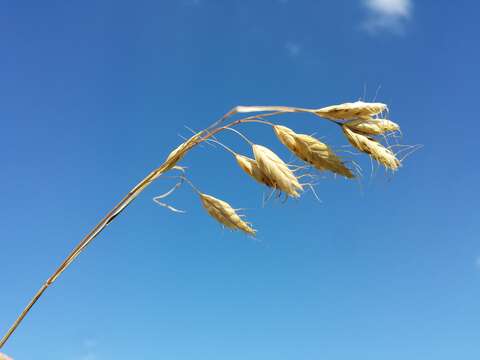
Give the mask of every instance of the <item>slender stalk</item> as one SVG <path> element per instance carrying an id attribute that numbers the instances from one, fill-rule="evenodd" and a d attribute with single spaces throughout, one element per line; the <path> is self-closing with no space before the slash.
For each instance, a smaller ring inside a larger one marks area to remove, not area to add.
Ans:
<path id="1" fill-rule="evenodd" d="M 267 111 L 271 110 L 275 112 L 251 116 L 233 121 L 226 125 L 220 127 L 219 125 L 228 117 L 240 112 L 235 108 L 224 116 L 212 126 L 196 134 L 198 138 L 191 141 L 191 145 L 182 150 L 175 160 L 168 159 L 159 167 L 150 173 L 133 188 L 128 193 L 76 246 L 51 276 L 46 281 L 37 292 L 4 336 L 0 341 L 0 348 L 2 348 L 34 305 L 43 294 L 49 286 L 53 284 L 57 279 L 92 241 L 96 237 L 147 187 L 155 180 L 164 173 L 170 170 L 176 162 L 195 146 L 213 137 L 219 132 L 237 125 L 241 123 L 272 116 L 292 111 L 285 107 L 257 107 L 252 111 Z M 311 112 L 311 110 L 302 109 L 297 111 Z"/>
<path id="2" fill-rule="evenodd" d="M 2 348 L 6 342 L 16 329 L 33 306 L 46 290 L 66 269 L 96 236 L 118 215 L 156 178 L 159 172 L 161 175 L 163 164 L 161 167 L 151 173 L 135 186 L 89 233 L 88 233 L 72 251 L 63 262 L 41 287 L 30 302 L 25 308 L 0 342 L 0 348 Z"/>

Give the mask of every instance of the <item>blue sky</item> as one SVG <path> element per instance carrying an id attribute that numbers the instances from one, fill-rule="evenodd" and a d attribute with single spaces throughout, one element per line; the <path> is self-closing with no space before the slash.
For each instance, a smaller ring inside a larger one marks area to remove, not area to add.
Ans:
<path id="1" fill-rule="evenodd" d="M 6 330 L 24 305 L 78 241 L 134 184 L 156 166 L 189 132 L 183 127 L 204 128 L 235 105 L 271 104 L 316 107 L 374 97 L 389 104 L 391 118 L 402 125 L 405 143 L 423 145 L 394 177 L 380 171 L 370 180 L 368 158 L 361 156 L 367 177 L 359 184 L 327 176 L 317 185 L 321 205 L 308 193 L 300 201 L 272 202 L 262 209 L 262 189 L 239 170 L 227 153 L 209 147 L 196 149 L 184 160 L 191 178 L 200 189 L 242 208 L 259 230 L 259 241 L 221 229 L 202 209 L 195 195 L 185 186 L 168 200 L 189 212 L 178 216 L 152 203 L 152 197 L 166 191 L 175 180 L 164 178 L 155 183 L 90 246 L 39 302 L 3 350 L 18 360 L 102 360 L 124 358 L 155 359 L 255 359 L 404 360 L 479 359 L 480 248 L 478 226 L 479 175 L 477 153 L 479 125 L 477 110 L 480 53 L 478 47 L 480 5 L 472 1 L 340 0 L 335 1 L 269 0 L 88 1 L 77 2 L 55 1 L 3 1 L 0 10 L 0 102 L 1 226 L 0 261 L 3 277 L 0 295 L 0 331 Z M 300 132 L 315 133 L 336 148 L 347 143 L 335 126 L 308 116 L 286 116 L 278 120 Z M 253 140 L 269 146 L 287 160 L 289 156 L 266 126 L 247 126 L 242 129 Z M 240 152 L 249 154 L 248 146 L 231 133 L 221 139 Z"/>

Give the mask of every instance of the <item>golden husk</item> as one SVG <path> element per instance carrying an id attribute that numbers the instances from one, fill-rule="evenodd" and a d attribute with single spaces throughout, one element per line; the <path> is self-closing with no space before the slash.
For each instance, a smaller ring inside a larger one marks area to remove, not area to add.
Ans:
<path id="1" fill-rule="evenodd" d="M 242 155 L 236 154 L 235 157 L 239 165 L 244 171 L 258 182 L 263 184 L 269 187 L 274 187 L 272 180 L 267 177 L 261 170 L 255 160 L 248 157 Z"/>
<path id="2" fill-rule="evenodd" d="M 165 161 L 163 172 L 167 171 L 173 168 L 183 157 L 191 148 L 197 144 L 199 139 L 203 134 L 203 132 L 198 132 L 200 133 L 195 134 L 190 138 L 181 144 L 175 149 L 170 153 Z"/>
<path id="3" fill-rule="evenodd" d="M 345 135 L 352 146 L 365 153 L 369 154 L 373 158 L 382 164 L 386 167 L 392 170 L 397 170 L 401 165 L 400 159 L 399 161 L 393 152 L 385 147 L 380 143 L 374 139 L 364 135 L 355 132 L 351 130 L 346 126 L 342 126 Z"/>
<path id="4" fill-rule="evenodd" d="M 387 119 L 377 119 L 368 117 L 366 118 L 362 118 L 349 121 L 343 125 L 347 127 L 351 130 L 360 133 L 368 135 L 380 135 L 389 132 L 400 131 L 400 126 L 396 123 Z"/>
<path id="5" fill-rule="evenodd" d="M 233 208 L 226 202 L 209 195 L 203 194 L 201 192 L 200 197 L 202 204 L 210 216 L 211 216 L 226 227 L 235 230 L 239 230 L 244 232 L 250 235 L 255 236 L 256 232 L 247 222 L 243 221 Z"/>
<path id="6" fill-rule="evenodd" d="M 297 178 L 287 165 L 276 154 L 266 147 L 255 144 L 252 147 L 256 162 L 261 171 L 271 180 L 274 185 L 274 187 L 284 192 L 288 195 L 294 197 L 299 197 L 300 195 L 298 191 L 302 191 L 303 189 Z"/>
<path id="7" fill-rule="evenodd" d="M 276 125 L 273 127 L 275 133 L 282 144 L 283 144 L 298 157 L 302 160 L 312 165 L 317 169 L 321 171 L 330 171 L 344 176 L 348 178 L 353 178 L 354 174 L 345 166 L 340 157 L 338 157 L 328 145 L 311 136 L 303 134 L 297 134 L 292 130 L 284 126 Z"/>
<path id="8" fill-rule="evenodd" d="M 319 116 L 333 120 L 347 120 L 356 119 L 360 117 L 375 115 L 383 112 L 387 109 L 387 105 L 382 103 L 368 103 L 360 101 L 350 103 L 345 103 L 337 105 L 330 106 L 319 109 L 314 110 L 314 113 Z"/>

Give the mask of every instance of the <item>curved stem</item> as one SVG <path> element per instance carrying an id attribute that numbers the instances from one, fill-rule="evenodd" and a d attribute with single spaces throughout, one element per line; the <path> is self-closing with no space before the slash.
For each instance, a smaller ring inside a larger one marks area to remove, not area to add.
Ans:
<path id="1" fill-rule="evenodd" d="M 49 278 L 44 283 L 18 317 L 0 341 L 0 350 L 4 345 L 17 328 L 33 306 L 43 294 L 48 287 L 54 283 L 57 279 L 92 241 L 148 186 L 161 175 L 173 168 L 171 162 L 168 158 L 165 162 L 149 174 L 127 193 L 127 194 L 77 245 Z M 221 119 L 211 126 L 197 134 L 199 136 L 198 140 L 193 141 L 190 147 L 184 150 L 185 154 L 197 145 L 215 136 L 215 134 L 244 122 L 285 113 L 286 112 L 312 112 L 312 110 L 296 108 L 278 107 L 251 107 L 252 111 L 272 111 L 271 113 L 256 115 L 236 120 L 222 127 L 217 127 L 218 124 L 223 122 L 227 118 L 237 113 L 246 112 L 246 107 L 236 107 L 222 117 Z"/>
<path id="2" fill-rule="evenodd" d="M 234 132 L 238 134 L 243 139 L 248 143 L 251 145 L 253 145 L 253 143 L 245 136 L 240 132 L 239 131 L 229 127 L 227 128 L 225 128 L 225 130 L 229 130 Z"/>
<path id="3" fill-rule="evenodd" d="M 12 325 L 0 341 L 0 348 L 2 348 L 13 333 L 18 327 L 27 314 L 49 286 L 55 282 L 57 278 L 61 275 L 78 256 L 91 242 L 97 236 L 104 230 L 107 225 L 113 221 L 115 217 L 119 215 L 139 194 L 157 178 L 170 169 L 166 161 L 159 167 L 150 173 L 133 188 L 128 193 L 77 245 L 71 252 L 63 262 L 47 280 L 37 292 Z M 195 146 L 213 136 L 220 131 L 240 123 L 239 119 L 225 126 L 217 129 L 200 138 L 200 140 L 193 145 Z"/>
<path id="4" fill-rule="evenodd" d="M 2 348 L 6 342 L 16 329 L 33 306 L 46 290 L 68 267 L 95 237 L 118 215 L 156 178 L 158 173 L 162 171 L 163 165 L 156 170 L 152 172 L 135 186 L 98 224 L 86 235 L 72 251 L 63 262 L 41 287 L 10 328 L 4 337 L 0 341 L 0 348 Z"/>
<path id="5" fill-rule="evenodd" d="M 245 123 L 260 123 L 272 126 L 275 126 L 275 124 L 271 122 L 263 120 L 254 119 L 251 119 L 243 121 Z"/>
<path id="6" fill-rule="evenodd" d="M 187 183 L 197 194 L 201 196 L 202 194 L 197 188 L 185 175 L 181 175 L 181 179 Z"/>
<path id="7" fill-rule="evenodd" d="M 238 154 L 230 148 L 219 141 L 214 139 L 208 139 L 207 142 L 212 142 L 218 145 L 219 145 L 234 156 L 235 156 Z"/>

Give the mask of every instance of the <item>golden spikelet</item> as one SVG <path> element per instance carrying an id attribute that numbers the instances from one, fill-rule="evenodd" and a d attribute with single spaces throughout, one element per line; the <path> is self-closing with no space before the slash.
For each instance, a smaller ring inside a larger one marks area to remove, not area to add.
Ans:
<path id="1" fill-rule="evenodd" d="M 385 119 L 366 117 L 368 118 L 362 118 L 349 121 L 343 125 L 347 127 L 351 130 L 360 133 L 368 135 L 380 135 L 389 132 L 400 131 L 400 126 L 396 123 L 390 120 Z"/>
<path id="2" fill-rule="evenodd" d="M 162 171 L 167 171 L 173 168 L 193 146 L 195 146 L 198 142 L 203 133 L 204 132 L 200 132 L 195 134 L 190 138 L 181 144 L 175 149 L 171 152 L 165 161 L 164 165 L 165 167 Z"/>
<path id="3" fill-rule="evenodd" d="M 247 222 L 243 221 L 233 208 L 226 202 L 209 195 L 204 194 L 200 192 L 200 198 L 203 206 L 209 214 L 211 216 L 226 227 L 235 230 L 239 230 L 244 232 L 250 235 L 255 236 L 256 232 Z"/>
<path id="4" fill-rule="evenodd" d="M 386 167 L 392 170 L 397 170 L 401 166 L 401 162 L 397 158 L 393 152 L 385 147 L 376 140 L 362 134 L 357 133 L 351 130 L 347 126 L 342 126 L 343 131 L 348 140 L 352 146 L 365 153 L 369 154 L 373 158 L 382 164 Z"/>
<path id="5" fill-rule="evenodd" d="M 352 103 L 345 103 L 337 105 L 330 106 L 319 109 L 313 111 L 316 115 L 333 120 L 343 120 L 341 119 L 349 120 L 367 116 L 379 114 L 388 109 L 386 104 L 380 103 L 368 103 L 359 101 Z"/>
<path id="6" fill-rule="evenodd" d="M 269 187 L 274 187 L 274 184 L 271 179 L 268 178 L 262 171 L 255 160 L 248 157 L 242 155 L 236 154 L 235 157 L 240 167 L 249 175 L 257 181 Z"/>
<path id="7" fill-rule="evenodd" d="M 264 173 L 266 177 L 270 179 L 274 185 L 274 187 L 284 192 L 288 195 L 296 198 L 300 196 L 299 191 L 304 189 L 293 172 L 276 154 L 269 149 L 261 145 L 253 144 L 252 147 L 255 158 L 259 168 Z"/>
<path id="8" fill-rule="evenodd" d="M 302 160 L 311 164 L 317 169 L 321 171 L 327 170 L 344 176 L 348 178 L 354 178 L 354 174 L 344 164 L 340 158 L 333 151 L 328 145 L 311 136 L 304 134 L 297 134 L 292 130 L 284 126 L 277 125 L 273 126 L 275 133 L 280 141 L 291 151 Z"/>

